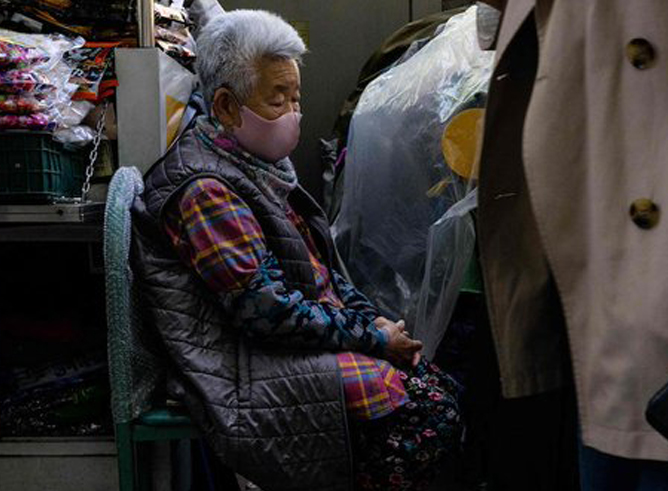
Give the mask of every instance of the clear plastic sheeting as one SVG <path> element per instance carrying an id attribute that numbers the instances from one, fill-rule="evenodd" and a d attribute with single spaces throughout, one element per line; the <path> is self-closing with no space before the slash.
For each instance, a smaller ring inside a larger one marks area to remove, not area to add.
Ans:
<path id="1" fill-rule="evenodd" d="M 476 239 L 475 226 L 470 213 L 477 207 L 477 190 L 475 187 L 466 197 L 451 207 L 429 230 L 425 271 L 422 287 L 419 295 L 417 316 L 413 331 L 415 337 L 424 343 L 423 354 L 429 358 L 433 358 L 438 347 L 445 334 L 448 322 L 452 315 L 462 282 L 473 255 Z"/>
<path id="2" fill-rule="evenodd" d="M 387 317 L 406 319 L 409 329 L 422 335 L 440 325 L 445 332 L 461 277 L 452 274 L 470 259 L 474 240 L 471 218 L 455 214 L 467 208 L 475 194 L 448 215 L 448 211 L 465 197 L 470 188 L 471 172 L 462 172 L 462 162 L 446 162 L 444 152 L 457 160 L 472 153 L 471 148 L 458 148 L 459 142 L 476 145 L 464 130 L 452 131 L 453 139 L 443 137 L 455 121 L 464 121 L 462 128 L 476 127 L 474 110 L 482 114 L 493 63 L 493 53 L 480 51 L 476 31 L 476 8 L 472 7 L 465 12 L 450 19 L 434 38 L 411 57 L 386 72 L 367 87 L 354 114 L 351 125 L 341 213 L 332 227 L 337 246 L 355 284 L 376 302 Z M 431 272 L 425 279 L 425 264 L 428 259 Z M 424 283 L 426 298 L 420 300 Z M 418 316 L 420 301 L 424 307 Z"/>

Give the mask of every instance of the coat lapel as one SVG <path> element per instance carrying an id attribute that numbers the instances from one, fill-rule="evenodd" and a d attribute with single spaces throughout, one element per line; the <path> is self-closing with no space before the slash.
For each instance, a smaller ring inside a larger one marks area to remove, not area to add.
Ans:
<path id="1" fill-rule="evenodd" d="M 508 0 L 504 13 L 497 41 L 496 50 L 497 48 L 496 59 L 497 64 L 504 54 L 508 46 L 528 16 L 533 10 L 535 6 L 536 0 Z"/>

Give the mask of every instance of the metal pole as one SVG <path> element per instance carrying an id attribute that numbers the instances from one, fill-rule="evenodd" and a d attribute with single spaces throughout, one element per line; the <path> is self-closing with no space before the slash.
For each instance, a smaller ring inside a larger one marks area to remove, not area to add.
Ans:
<path id="1" fill-rule="evenodd" d="M 142 48 L 151 47 L 155 47 L 154 34 L 154 0 L 137 0 L 138 39 L 138 46 Z"/>

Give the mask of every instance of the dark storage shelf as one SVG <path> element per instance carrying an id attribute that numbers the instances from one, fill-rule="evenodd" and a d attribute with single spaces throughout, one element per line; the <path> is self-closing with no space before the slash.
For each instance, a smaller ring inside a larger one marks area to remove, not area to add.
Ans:
<path id="1" fill-rule="evenodd" d="M 101 242 L 103 235 L 102 227 L 104 211 L 104 203 L 32 205 L 0 205 L 0 242 Z"/>

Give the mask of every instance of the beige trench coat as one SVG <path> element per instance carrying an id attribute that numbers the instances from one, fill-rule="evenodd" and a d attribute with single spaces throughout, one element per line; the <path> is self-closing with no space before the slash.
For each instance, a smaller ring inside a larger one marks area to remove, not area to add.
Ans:
<path id="1" fill-rule="evenodd" d="M 491 85 L 480 166 L 479 236 L 482 262 L 505 396 L 521 397 L 553 389 L 564 383 L 572 363 L 584 443 L 609 454 L 630 458 L 668 460 L 668 442 L 646 424 L 643 413 L 650 396 L 668 381 L 668 216 L 660 216 L 668 211 L 668 0 L 509 0 L 497 42 L 497 64 Z"/>

